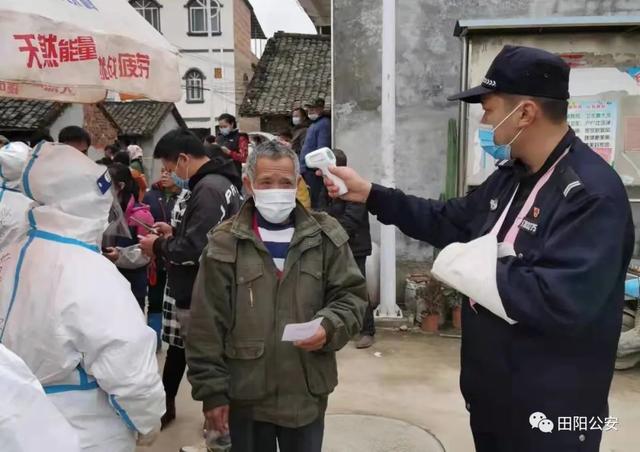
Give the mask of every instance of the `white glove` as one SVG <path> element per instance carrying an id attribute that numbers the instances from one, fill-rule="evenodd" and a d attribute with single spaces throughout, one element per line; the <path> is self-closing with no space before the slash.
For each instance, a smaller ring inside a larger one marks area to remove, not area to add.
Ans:
<path id="1" fill-rule="evenodd" d="M 155 429 L 153 430 L 147 434 L 138 434 L 137 442 L 137 446 L 146 447 L 148 447 L 152 445 L 156 440 L 159 435 L 159 429 Z"/>

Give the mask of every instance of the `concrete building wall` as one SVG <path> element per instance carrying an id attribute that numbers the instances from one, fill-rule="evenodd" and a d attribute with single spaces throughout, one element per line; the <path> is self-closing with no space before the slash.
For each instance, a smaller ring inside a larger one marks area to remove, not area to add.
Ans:
<path id="1" fill-rule="evenodd" d="M 458 91 L 460 80 L 460 40 L 453 36 L 453 28 L 457 19 L 625 14 L 640 14 L 640 2 L 632 0 L 397 0 L 397 108 L 396 183 L 399 188 L 416 195 L 437 198 L 444 188 L 448 119 L 457 119 L 458 104 L 446 101 L 446 97 Z M 334 0 L 334 130 L 336 145 L 347 153 L 351 164 L 366 177 L 379 182 L 381 175 L 381 114 L 381 66 L 382 0 L 355 2 L 348 0 Z M 398 233 L 397 249 L 400 260 L 425 260 L 431 257 L 430 247 Z M 378 241 L 379 225 L 375 221 L 371 223 L 374 240 Z"/>
<path id="2" fill-rule="evenodd" d="M 179 125 L 172 113 L 169 113 L 162 122 L 152 137 L 146 138 L 141 146 L 144 151 L 144 159 L 149 185 L 158 180 L 159 180 L 162 167 L 161 161 L 153 159 L 153 153 L 156 145 L 163 136 L 168 132 L 179 127 Z"/>
<path id="3" fill-rule="evenodd" d="M 161 18 L 161 30 L 164 36 L 174 45 L 181 49 L 232 48 L 234 44 L 233 29 L 233 15 L 234 3 L 241 0 L 217 0 L 222 5 L 221 12 L 221 31 L 220 35 L 207 37 L 208 36 L 189 36 L 188 10 L 185 6 L 188 0 L 158 0 L 162 7 L 160 12 Z"/>
<path id="4" fill-rule="evenodd" d="M 70 104 L 64 109 L 62 113 L 54 122 L 49 129 L 51 137 L 56 141 L 57 141 L 61 130 L 66 127 L 73 125 L 83 127 L 84 123 L 84 113 L 82 104 Z"/>
<path id="5" fill-rule="evenodd" d="M 215 118 L 226 111 L 234 115 L 236 111 L 235 86 L 235 59 L 233 50 L 220 52 L 218 48 L 214 53 L 203 52 L 193 53 L 183 53 L 180 63 L 180 71 L 183 77 L 189 70 L 194 68 L 200 70 L 205 78 L 203 83 L 204 89 L 204 103 L 186 103 L 186 95 L 176 104 L 188 127 L 193 128 L 203 127 L 207 128 L 215 126 Z M 222 68 L 222 78 L 216 78 L 216 68 Z M 183 87 L 186 82 L 182 80 Z"/>
<path id="6" fill-rule="evenodd" d="M 213 128 L 216 117 L 225 112 L 235 114 L 239 104 L 237 100 L 238 86 L 236 74 L 234 49 L 236 45 L 236 37 L 238 33 L 235 20 L 237 10 L 249 10 L 243 0 L 216 0 L 221 7 L 220 33 L 212 36 L 195 36 L 189 34 L 189 29 L 187 1 L 167 0 L 157 0 L 163 6 L 160 10 L 160 29 L 169 42 L 176 46 L 181 51 L 180 72 L 183 78 L 190 69 L 198 69 L 204 76 L 204 103 L 187 103 L 183 80 L 183 97 L 176 105 L 190 128 Z M 246 30 L 247 47 L 250 54 L 250 24 Z M 220 69 L 222 77 L 216 77 L 216 73 L 220 76 Z"/>

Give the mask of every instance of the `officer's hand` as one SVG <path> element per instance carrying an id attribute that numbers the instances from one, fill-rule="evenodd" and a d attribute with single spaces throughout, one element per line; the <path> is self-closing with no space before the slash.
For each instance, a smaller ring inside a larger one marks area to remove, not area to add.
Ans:
<path id="1" fill-rule="evenodd" d="M 372 184 L 363 178 L 354 170 L 348 167 L 339 167 L 331 166 L 329 171 L 343 180 L 349 192 L 339 198 L 344 199 L 342 200 L 361 203 L 365 203 L 369 196 Z M 338 188 L 330 178 L 324 177 L 324 182 L 330 197 L 335 199 L 338 198 Z M 322 176 L 322 172 L 320 171 L 315 172 L 318 176 Z"/>
<path id="2" fill-rule="evenodd" d="M 153 234 L 149 234 L 143 237 L 139 235 L 139 246 L 142 251 L 146 256 L 150 257 L 154 257 L 153 247 L 155 242 L 158 238 L 158 236 Z"/>
<path id="3" fill-rule="evenodd" d="M 225 405 L 213 409 L 206 412 L 204 414 L 208 424 L 209 428 L 211 428 L 220 434 L 225 435 L 229 433 L 229 405 Z"/>
<path id="4" fill-rule="evenodd" d="M 298 341 L 294 342 L 294 346 L 299 348 L 308 352 L 316 351 L 321 349 L 325 346 L 327 338 L 326 331 L 321 325 L 315 335 L 310 338 L 303 341 Z"/>
<path id="5" fill-rule="evenodd" d="M 103 251 L 103 255 L 109 259 L 110 261 L 115 263 L 119 259 L 120 255 L 120 253 L 118 249 L 113 247 L 108 247 L 110 248 L 106 248 L 106 251 Z"/>
<path id="6" fill-rule="evenodd" d="M 137 446 L 145 447 L 149 447 L 150 446 L 154 443 L 157 438 L 159 434 L 159 430 L 153 430 L 147 434 L 138 434 L 137 442 Z"/>
<path id="7" fill-rule="evenodd" d="M 158 222 L 153 225 L 153 228 L 157 230 L 160 235 L 164 237 L 171 237 L 173 234 L 173 229 L 169 224 L 162 222 Z"/>

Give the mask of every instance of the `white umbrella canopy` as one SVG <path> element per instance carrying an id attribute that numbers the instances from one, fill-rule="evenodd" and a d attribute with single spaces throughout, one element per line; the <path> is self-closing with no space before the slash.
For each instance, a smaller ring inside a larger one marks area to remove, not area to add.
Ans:
<path id="1" fill-rule="evenodd" d="M 176 102 L 181 98 L 180 78 L 178 64 L 179 52 L 156 30 L 124 0 L 0 0 L 0 97 L 26 98 L 89 103 L 97 102 L 105 98 L 108 90 L 160 101 Z"/>

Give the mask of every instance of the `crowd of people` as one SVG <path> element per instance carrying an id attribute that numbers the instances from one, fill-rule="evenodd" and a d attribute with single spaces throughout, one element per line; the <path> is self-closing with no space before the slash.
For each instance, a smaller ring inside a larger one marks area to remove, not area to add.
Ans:
<path id="1" fill-rule="evenodd" d="M 465 196 L 444 201 L 425 199 L 367 181 L 348 166 L 345 153 L 334 149 L 337 166 L 330 169 L 343 185 L 304 165 L 308 153 L 331 145 L 330 123 L 321 98 L 293 112 L 292 130 L 284 130 L 274 139 L 261 139 L 239 132 L 235 117 L 221 115 L 218 135 L 202 139 L 187 130 L 172 130 L 157 143 L 153 155 L 164 167 L 159 182 L 147 191 L 143 153 L 137 145 L 109 147 L 99 164 L 86 157 L 92 138 L 78 126 L 62 130 L 55 144 L 42 135 L 33 148 L 13 141 L 0 149 L 0 388 L 0 430 L 0 443 L 13 451 L 132 452 L 136 445 L 150 445 L 177 414 L 174 400 L 186 368 L 194 399 L 202 403 L 208 441 L 214 449 L 241 452 L 321 452 L 328 399 L 339 381 L 335 353 L 361 331 L 360 347 L 371 346 L 374 331 L 372 310 L 367 298 L 364 262 L 372 250 L 367 214 L 441 250 L 433 264 L 432 274 L 469 298 L 462 305 L 463 327 L 460 383 L 477 452 L 598 452 L 609 413 L 608 401 L 621 326 L 626 273 L 636 241 L 627 191 L 615 170 L 576 135 L 568 122 L 570 66 L 559 56 L 540 49 L 507 45 L 495 58 L 481 84 L 449 98 L 482 105 L 483 115 L 477 134 L 478 145 L 499 167 L 485 182 Z M 156 368 L 160 304 L 166 317 L 160 336 L 170 344 L 162 380 Z M 579 426 L 591 420 L 589 431 Z"/>
<path id="2" fill-rule="evenodd" d="M 304 166 L 304 156 L 319 147 L 331 147 L 330 118 L 324 114 L 324 101 L 320 99 L 292 112 L 292 129 L 279 132 L 275 140 L 261 140 L 240 131 L 235 117 L 225 113 L 218 118 L 218 134 L 201 139 L 186 129 L 176 129 L 161 137 L 152 154 L 162 165 L 159 180 L 149 184 L 143 148 L 135 144 L 112 143 L 104 147 L 104 156 L 93 163 L 87 156 L 93 142 L 89 133 L 79 125 L 63 128 L 56 141 L 45 131 L 26 144 L 7 140 L 0 152 L 3 183 L 0 205 L 12 212 L 0 230 L 0 308 L 6 313 L 0 321 L 1 358 L 10 363 L 20 359 L 34 374 L 31 381 L 37 381 L 74 431 L 68 450 L 131 452 L 138 445 L 150 444 L 176 417 L 176 397 L 187 367 L 194 399 L 203 402 L 206 429 L 230 436 L 235 451 L 258 451 L 265 440 L 284 451 L 320 451 L 327 398 L 337 383 L 335 353 L 361 330 L 360 348 L 371 346 L 375 332 L 364 280 L 366 256 L 371 253 L 368 213 L 358 205 L 329 198 L 321 179 Z M 278 340 L 286 324 L 304 322 L 322 319 L 315 336 L 292 344 Z M 161 381 L 158 374 L 156 356 L 165 341 L 168 345 Z M 347 165 L 343 151 L 335 150 L 340 165 Z M 294 384 L 279 384 L 295 374 Z M 38 305 L 45 299 L 51 300 L 45 309 Z M 80 276 L 81 284 L 69 284 Z"/>

